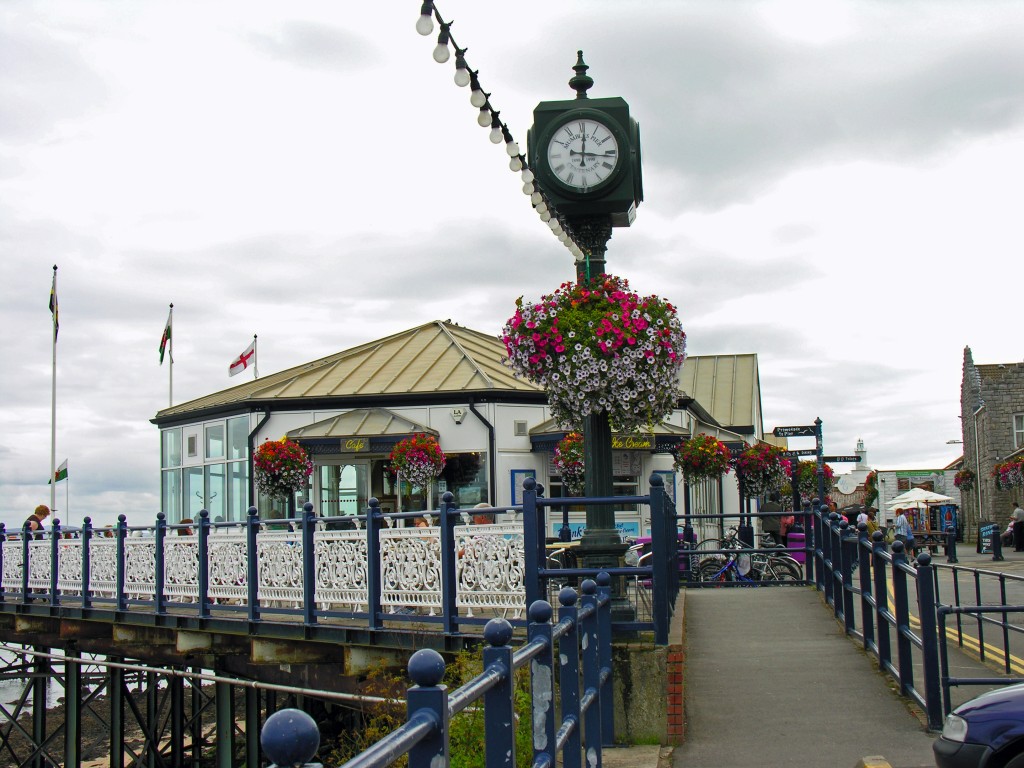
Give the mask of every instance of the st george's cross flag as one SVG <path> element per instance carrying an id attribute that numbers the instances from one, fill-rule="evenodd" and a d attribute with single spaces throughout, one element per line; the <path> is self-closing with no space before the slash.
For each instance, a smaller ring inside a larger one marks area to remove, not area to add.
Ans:
<path id="1" fill-rule="evenodd" d="M 246 370 L 251 366 L 254 367 L 256 362 L 255 358 L 256 354 L 256 340 L 254 339 L 229 367 L 229 376 L 233 376 Z"/>

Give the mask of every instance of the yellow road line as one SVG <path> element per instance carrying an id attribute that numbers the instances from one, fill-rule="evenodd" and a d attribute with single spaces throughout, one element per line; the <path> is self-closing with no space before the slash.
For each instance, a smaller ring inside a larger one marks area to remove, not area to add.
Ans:
<path id="1" fill-rule="evenodd" d="M 945 626 L 947 642 L 951 641 L 959 647 L 981 660 L 981 645 L 976 637 L 964 631 L 959 633 L 955 627 Z M 984 642 L 985 656 L 983 663 L 999 671 L 1005 671 L 1005 665 L 1002 660 L 1004 653 L 1003 649 L 988 642 Z M 1010 668 L 1014 674 L 1024 674 L 1024 659 L 1013 654 L 1009 654 Z M 887 580 L 887 602 L 890 613 L 895 614 L 895 608 L 894 595 L 891 582 Z M 920 629 L 920 619 L 911 612 L 908 619 L 911 629 Z M 991 658 L 998 655 L 998 659 Z"/>

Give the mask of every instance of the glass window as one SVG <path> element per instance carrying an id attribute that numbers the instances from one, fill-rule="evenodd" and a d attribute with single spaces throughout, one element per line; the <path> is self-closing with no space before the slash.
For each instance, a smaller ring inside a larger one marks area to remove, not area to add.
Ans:
<path id="1" fill-rule="evenodd" d="M 245 460 L 227 463 L 228 479 L 228 500 L 226 506 L 226 520 L 233 521 L 244 521 L 247 515 L 248 505 L 248 464 Z"/>
<path id="2" fill-rule="evenodd" d="M 1024 414 L 1015 414 L 1013 418 L 1014 420 L 1014 446 L 1018 449 L 1024 446 Z"/>
<path id="3" fill-rule="evenodd" d="M 181 469 L 174 469 L 161 472 L 161 509 L 167 521 L 172 523 L 179 520 L 182 507 L 181 492 Z"/>
<path id="4" fill-rule="evenodd" d="M 249 420 L 247 416 L 232 418 L 227 420 L 227 459 L 231 460 L 244 459 L 248 459 L 248 428 Z"/>
<path id="5" fill-rule="evenodd" d="M 166 468 L 181 467 L 182 433 L 180 428 L 164 430 L 161 434 L 161 466 Z M 165 512 L 168 511 L 165 507 Z"/>
<path id="6" fill-rule="evenodd" d="M 225 521 L 226 486 L 225 482 L 226 464 L 220 463 L 205 466 L 205 508 L 209 513 L 210 522 L 221 522 Z"/>
<path id="7" fill-rule="evenodd" d="M 183 485 L 184 497 L 182 507 L 182 517 L 190 518 L 194 521 L 198 518 L 198 514 L 204 507 L 205 499 L 204 476 L 203 467 L 189 467 L 184 470 Z"/>
<path id="8" fill-rule="evenodd" d="M 224 458 L 225 452 L 225 427 L 223 423 L 218 423 L 205 426 L 205 455 L 206 459 L 220 459 Z"/>
<path id="9" fill-rule="evenodd" d="M 447 491 L 452 492 L 456 504 L 461 508 L 468 508 L 478 503 L 489 502 L 488 491 L 487 454 L 483 452 L 448 454 L 446 463 L 441 475 L 435 484 L 434 508 L 439 507 L 440 495 Z M 413 510 L 416 506 L 406 506 L 403 498 L 403 509 Z M 402 482 L 403 492 L 408 488 L 408 483 Z"/>

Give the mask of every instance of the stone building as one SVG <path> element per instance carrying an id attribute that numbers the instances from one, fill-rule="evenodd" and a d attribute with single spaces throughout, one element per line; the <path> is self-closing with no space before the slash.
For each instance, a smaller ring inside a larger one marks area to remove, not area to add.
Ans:
<path id="1" fill-rule="evenodd" d="M 970 347 L 965 347 L 961 388 L 961 415 L 963 448 L 962 467 L 973 470 L 977 478 L 976 486 L 969 492 L 963 493 L 961 501 L 969 531 L 975 530 L 979 520 L 989 520 L 1005 525 L 1012 510 L 1012 502 L 1024 496 L 1021 489 L 998 491 L 991 475 L 994 465 L 1020 453 L 1024 448 L 1024 362 L 975 365 Z"/>

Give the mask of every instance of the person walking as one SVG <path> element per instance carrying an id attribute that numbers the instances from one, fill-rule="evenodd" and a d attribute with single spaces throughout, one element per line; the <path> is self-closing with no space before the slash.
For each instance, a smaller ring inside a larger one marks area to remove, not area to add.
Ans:
<path id="1" fill-rule="evenodd" d="M 773 491 L 770 495 L 768 501 L 760 507 L 760 512 L 765 513 L 772 513 L 760 518 L 761 529 L 763 533 L 771 535 L 774 543 L 779 544 L 782 538 L 781 531 L 781 516 L 780 514 L 783 510 L 780 501 L 780 495 L 778 491 Z"/>
<path id="2" fill-rule="evenodd" d="M 42 504 L 37 506 L 32 514 L 26 519 L 26 523 L 36 539 L 42 539 L 43 522 L 50 514 L 50 510 L 48 506 Z"/>
<path id="3" fill-rule="evenodd" d="M 1013 535 L 1014 551 L 1019 552 L 1024 552 L 1024 510 L 1016 500 L 1013 502 L 1014 508 L 1011 514 L 1011 518 L 1013 526 Z"/>

